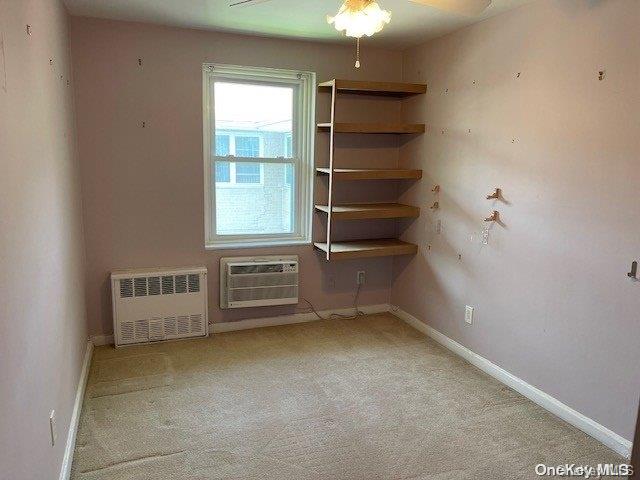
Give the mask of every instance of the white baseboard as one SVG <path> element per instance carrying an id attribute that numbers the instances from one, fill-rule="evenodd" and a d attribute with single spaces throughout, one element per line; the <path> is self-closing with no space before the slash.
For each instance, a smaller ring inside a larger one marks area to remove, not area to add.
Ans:
<path id="1" fill-rule="evenodd" d="M 111 335 L 96 335 L 91 337 L 91 342 L 92 342 L 94 346 L 99 346 L 110 345 L 114 344 L 114 337 L 111 333 Z"/>
<path id="2" fill-rule="evenodd" d="M 229 322 L 209 323 L 209 333 L 218 333 L 256 328 L 291 324 L 302 323 L 318 320 L 318 317 L 313 313 L 298 313 L 294 314 L 250 319 Z M 389 304 L 380 304 L 376 305 L 359 306 L 359 310 L 367 314 L 371 314 L 388 312 L 390 307 Z M 112 345 L 114 341 L 113 335 L 95 335 L 90 338 L 94 346 Z M 342 309 L 324 310 L 319 312 L 324 318 L 334 314 L 349 315 L 353 314 L 353 308 L 344 308 Z"/>
<path id="3" fill-rule="evenodd" d="M 256 328 L 309 322 L 319 320 L 317 316 L 312 313 L 300 313 L 270 317 L 242 320 L 231 322 L 210 323 L 210 333 L 218 333 Z M 380 304 L 376 305 L 359 306 L 359 310 L 367 314 L 371 314 L 388 312 L 390 307 L 388 304 Z M 341 309 L 325 310 L 317 312 L 322 316 L 326 318 L 334 314 L 345 315 L 350 315 L 354 312 L 353 308 L 345 308 Z"/>
<path id="4" fill-rule="evenodd" d="M 630 458 L 632 442 L 624 438 L 600 424 L 580 413 L 553 397 L 531 385 L 483 357 L 477 354 L 421 321 L 410 314 L 392 305 L 391 313 L 466 360 L 475 366 L 560 418 L 591 436 L 627 459 Z"/>
<path id="5" fill-rule="evenodd" d="M 63 460 L 59 477 L 59 480 L 68 480 L 70 477 L 78 427 L 84 398 L 93 351 L 93 344 L 90 339 L 87 344 L 80 376 L 78 383 L 73 409 L 66 442 Z"/>

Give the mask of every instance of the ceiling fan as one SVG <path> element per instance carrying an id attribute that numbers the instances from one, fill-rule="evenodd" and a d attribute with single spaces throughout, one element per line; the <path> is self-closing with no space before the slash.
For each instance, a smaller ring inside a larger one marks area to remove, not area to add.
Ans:
<path id="1" fill-rule="evenodd" d="M 327 15 L 327 22 L 333 25 L 339 31 L 344 31 L 345 35 L 357 39 L 355 68 L 360 68 L 359 54 L 360 50 L 360 39 L 364 36 L 370 36 L 382 30 L 391 20 L 391 12 L 381 9 L 376 0 L 345 0 L 335 16 Z M 407 0 L 421 5 L 430 6 L 445 11 L 470 16 L 479 14 L 491 4 L 491 0 Z M 244 6 L 266 2 L 271 0 L 233 0 L 229 7 Z"/>

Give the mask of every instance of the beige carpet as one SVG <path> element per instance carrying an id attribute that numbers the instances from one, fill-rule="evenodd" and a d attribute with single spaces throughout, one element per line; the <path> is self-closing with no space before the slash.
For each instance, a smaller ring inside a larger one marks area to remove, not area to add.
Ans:
<path id="1" fill-rule="evenodd" d="M 101 347 L 95 351 L 78 435 L 72 474 L 74 480 L 266 479 L 275 480 L 360 479 L 535 479 L 534 465 L 618 463 L 623 459 L 592 439 L 491 378 L 388 313 L 355 320 L 335 320 L 218 334 L 211 338 L 120 349 Z"/>

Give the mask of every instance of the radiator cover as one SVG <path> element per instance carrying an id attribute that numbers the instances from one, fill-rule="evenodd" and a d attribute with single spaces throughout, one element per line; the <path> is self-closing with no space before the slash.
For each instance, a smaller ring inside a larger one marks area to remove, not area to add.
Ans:
<path id="1" fill-rule="evenodd" d="M 114 341 L 116 346 L 139 344 L 193 337 L 208 336 L 207 291 L 207 271 L 204 266 L 196 267 L 146 269 L 142 270 L 118 270 L 111 273 L 111 281 L 114 331 Z"/>

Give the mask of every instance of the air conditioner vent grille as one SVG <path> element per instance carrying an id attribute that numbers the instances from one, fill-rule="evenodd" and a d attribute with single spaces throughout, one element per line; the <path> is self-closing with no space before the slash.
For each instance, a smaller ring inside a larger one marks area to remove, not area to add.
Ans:
<path id="1" fill-rule="evenodd" d="M 270 299 L 289 298 L 295 298 L 298 294 L 298 286 L 283 286 L 281 287 L 251 288 L 241 289 L 231 289 L 229 301 L 233 302 L 252 301 L 257 301 Z"/>
<path id="2" fill-rule="evenodd" d="M 230 275 L 228 282 L 230 288 L 256 287 L 271 286 L 296 285 L 298 282 L 298 273 L 264 273 L 266 274 L 244 275 Z"/>

